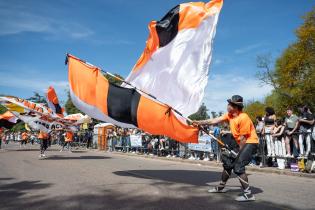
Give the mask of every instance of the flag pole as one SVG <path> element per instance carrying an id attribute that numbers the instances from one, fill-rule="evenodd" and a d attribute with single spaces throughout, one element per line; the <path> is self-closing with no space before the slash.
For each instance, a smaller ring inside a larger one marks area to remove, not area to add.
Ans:
<path id="1" fill-rule="evenodd" d="M 66 55 L 65 65 L 69 64 L 68 63 L 68 57 L 71 56 L 71 57 L 80 61 L 86 64 L 94 67 L 98 69 L 103 73 L 108 75 L 116 79 L 117 79 L 133 88 L 134 89 L 143 93 L 147 95 L 155 100 L 160 103 L 168 107 L 183 118 L 191 123 L 193 123 L 193 121 L 187 117 L 183 116 L 183 114 L 169 105 L 161 101 L 156 97 L 136 87 L 130 83 L 119 77 L 94 65 L 72 55 L 68 53 Z M 203 127 L 202 126 L 198 126 L 198 128 L 204 132 L 213 139 L 218 142 L 221 146 L 225 148 L 235 157 L 237 156 L 237 153 L 231 149 L 230 148 L 229 146 L 219 139 L 217 138 L 209 132 Z"/>

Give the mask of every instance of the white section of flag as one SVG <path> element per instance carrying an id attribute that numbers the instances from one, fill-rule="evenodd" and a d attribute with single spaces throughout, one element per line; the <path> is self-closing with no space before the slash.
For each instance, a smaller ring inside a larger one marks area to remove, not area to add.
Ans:
<path id="1" fill-rule="evenodd" d="M 132 71 L 129 75 L 126 80 L 138 88 L 157 97 L 157 99 L 171 106 L 182 113 L 185 116 L 195 113 L 201 105 L 204 95 L 204 91 L 207 84 L 209 69 L 212 53 L 212 45 L 215 34 L 219 12 L 202 21 L 198 28 L 187 29 L 179 31 L 175 38 L 170 43 L 154 52 L 150 60 L 141 68 L 135 72 Z"/>

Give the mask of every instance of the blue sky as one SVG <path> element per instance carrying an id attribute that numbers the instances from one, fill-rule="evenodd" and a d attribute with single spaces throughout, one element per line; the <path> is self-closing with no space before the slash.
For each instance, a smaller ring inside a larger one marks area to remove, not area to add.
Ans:
<path id="1" fill-rule="evenodd" d="M 67 86 L 67 69 L 64 64 L 65 54 L 68 52 L 88 61 L 109 71 L 126 77 L 142 52 L 148 35 L 147 24 L 152 20 L 158 20 L 164 16 L 170 8 L 185 1 L 171 0 L 146 1 L 142 0 L 127 1 L 119 0 L 111 1 L 107 0 L 79 0 L 75 1 L 57 0 L 53 1 L 13 0 L 8 1 L 0 0 L 0 93 L 26 98 L 32 95 L 34 90 L 42 93 L 50 85 L 54 86 L 63 101 L 66 97 L 65 90 Z M 314 1 L 308 0 L 291 1 L 285 0 L 225 0 L 218 24 L 217 31 L 214 43 L 212 63 L 210 67 L 210 76 L 204 101 L 210 110 L 220 111 L 225 109 L 226 98 L 236 93 L 244 96 L 245 100 L 260 99 L 270 92 L 272 88 L 265 86 L 260 86 L 255 77 L 256 70 L 256 55 L 270 53 L 275 57 L 279 56 L 286 47 L 295 40 L 294 30 L 302 23 L 301 17 L 315 5 Z"/>

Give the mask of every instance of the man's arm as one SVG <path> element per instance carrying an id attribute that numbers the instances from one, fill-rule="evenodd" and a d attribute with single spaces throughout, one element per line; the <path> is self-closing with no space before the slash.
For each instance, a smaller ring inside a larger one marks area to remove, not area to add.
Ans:
<path id="1" fill-rule="evenodd" d="M 212 119 L 197 121 L 193 121 L 193 124 L 196 125 L 213 125 L 218 124 L 224 121 L 225 121 L 225 120 L 224 116 L 222 116 Z"/>
<path id="2" fill-rule="evenodd" d="M 284 130 L 285 126 L 281 126 L 280 131 L 280 132 L 272 135 L 273 137 L 277 137 L 283 135 Z M 275 131 L 275 132 L 279 132 L 277 131 L 279 130 Z"/>
<path id="3" fill-rule="evenodd" d="M 241 150 L 243 147 L 246 143 L 246 138 L 244 136 L 240 136 L 240 144 L 239 145 Z"/>
<path id="4" fill-rule="evenodd" d="M 311 125 L 315 124 L 314 123 L 314 119 L 312 120 L 299 119 L 299 122 L 302 122 L 307 123 Z"/>

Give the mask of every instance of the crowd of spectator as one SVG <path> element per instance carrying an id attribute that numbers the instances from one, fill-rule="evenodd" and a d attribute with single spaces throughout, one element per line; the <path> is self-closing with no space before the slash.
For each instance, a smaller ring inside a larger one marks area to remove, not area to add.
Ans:
<path id="1" fill-rule="evenodd" d="M 257 166 L 278 166 L 279 160 L 285 160 L 288 164 L 301 159 L 305 160 L 310 159 L 314 159 L 315 142 L 314 129 L 314 116 L 306 105 L 298 109 L 300 113 L 296 114 L 289 107 L 286 112 L 286 117 L 282 118 L 278 118 L 273 108 L 267 106 L 264 116 L 258 116 L 255 123 L 257 133 L 259 137 L 259 150 L 250 165 Z M 178 142 L 165 136 L 157 136 L 142 132 L 136 129 L 125 129 L 116 127 L 108 129 L 106 135 L 108 151 L 129 152 L 150 155 L 163 156 L 169 158 L 186 158 L 191 160 L 220 161 L 220 149 L 217 142 L 201 130 L 199 144 L 186 144 Z M 98 140 L 98 134 L 91 128 L 86 130 L 81 130 L 70 135 L 68 131 L 53 131 L 48 136 L 48 147 L 52 144 L 56 144 L 61 146 L 61 151 L 66 147 L 68 151 L 71 151 L 71 147 L 76 147 L 97 148 Z M 21 132 L 15 132 L 7 131 L 2 133 L 0 142 L 6 144 L 10 142 L 20 142 L 20 147 L 25 147 L 27 143 L 33 144 L 36 143 L 42 144 L 38 137 L 39 133 L 27 131 Z M 219 126 L 211 126 L 207 128 L 211 134 L 220 139 L 229 138 L 230 133 L 228 124 L 224 124 Z"/>
<path id="2" fill-rule="evenodd" d="M 293 109 L 288 107 L 287 111 L 287 115 L 284 119 L 277 118 L 274 109 L 268 106 L 265 111 L 266 111 L 265 116 L 256 118 L 257 122 L 256 130 L 260 137 L 260 143 L 262 146 L 266 146 L 266 156 L 274 158 L 278 157 L 295 158 L 304 158 L 306 159 L 310 157 L 313 146 L 312 135 L 314 128 L 314 117 L 310 110 L 307 106 L 298 108 L 299 112 L 298 115 L 294 114 Z"/>
<path id="3" fill-rule="evenodd" d="M 307 159 L 313 160 L 315 155 L 314 116 L 311 111 L 307 106 L 298 108 L 299 113 L 295 114 L 292 108 L 287 108 L 286 113 L 286 117 L 282 118 L 277 117 L 273 107 L 266 107 L 264 116 L 258 116 L 255 123 L 257 132 L 259 137 L 259 150 L 251 163 L 252 166 L 261 166 L 259 167 L 269 166 L 278 167 L 279 162 L 284 160 L 289 168 L 291 163 L 296 163 L 300 160 L 306 161 Z M 187 158 L 191 160 L 197 160 L 212 161 L 210 160 L 220 161 L 220 150 L 216 141 L 209 137 L 207 141 L 201 143 L 209 145 L 203 150 L 197 149 L 189 144 L 185 144 L 179 143 L 165 136 L 153 136 L 139 131 L 135 129 L 108 129 L 108 144 L 109 151 L 115 151 L 141 153 L 148 155 L 155 155 L 169 157 L 174 157 Z M 226 124 L 219 127 L 209 127 L 208 130 L 217 137 L 221 138 L 227 138 L 230 133 L 228 125 Z M 142 142 L 141 146 L 132 146 L 130 139 L 130 135 L 141 135 Z M 208 136 L 201 131 L 200 136 Z"/>

